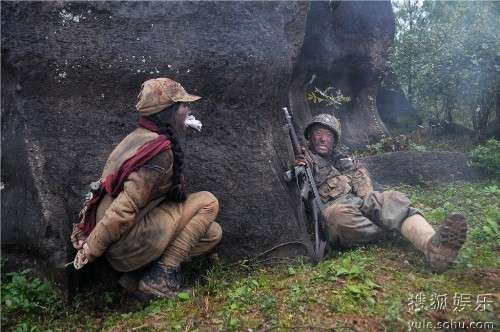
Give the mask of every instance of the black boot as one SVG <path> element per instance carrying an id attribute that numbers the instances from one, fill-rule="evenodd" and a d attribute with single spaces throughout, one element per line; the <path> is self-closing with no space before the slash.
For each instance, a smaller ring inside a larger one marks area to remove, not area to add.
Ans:
<path id="1" fill-rule="evenodd" d="M 181 280 L 180 267 L 169 267 L 157 262 L 145 272 L 139 283 L 139 290 L 147 294 L 153 295 L 166 298 L 175 298 L 181 287 Z"/>

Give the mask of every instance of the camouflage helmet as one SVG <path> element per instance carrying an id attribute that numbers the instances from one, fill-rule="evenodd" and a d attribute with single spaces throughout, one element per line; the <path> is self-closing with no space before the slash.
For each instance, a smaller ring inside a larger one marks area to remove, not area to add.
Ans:
<path id="1" fill-rule="evenodd" d="M 338 142 L 341 134 L 341 128 L 340 123 L 336 117 L 332 115 L 323 113 L 324 114 L 319 114 L 313 117 L 307 125 L 304 130 L 304 135 L 306 139 L 310 139 L 309 138 L 310 131 L 313 125 L 317 124 L 322 125 L 326 127 L 332 131 L 334 135 L 337 143 Z"/>

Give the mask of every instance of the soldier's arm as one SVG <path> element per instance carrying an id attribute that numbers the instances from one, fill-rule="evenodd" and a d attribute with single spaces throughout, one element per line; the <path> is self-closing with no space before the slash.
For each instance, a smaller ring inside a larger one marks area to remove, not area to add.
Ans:
<path id="1" fill-rule="evenodd" d="M 149 163 L 137 171 L 131 173 L 125 182 L 123 189 L 106 211 L 103 217 L 97 224 L 87 239 L 88 250 L 91 255 L 95 257 L 100 257 L 107 248 L 135 225 L 139 213 L 149 202 L 167 192 L 169 188 L 165 184 L 170 184 L 172 172 L 172 159 L 167 166 L 163 161 L 159 166 L 154 163 Z"/>
<path id="2" fill-rule="evenodd" d="M 341 173 L 350 177 L 354 193 L 358 196 L 362 198 L 366 197 L 369 193 L 373 191 L 373 184 L 370 176 L 368 171 L 364 165 L 360 161 L 353 158 L 347 155 L 343 154 L 336 155 L 336 161 L 335 166 Z"/>
<path id="3" fill-rule="evenodd" d="M 352 180 L 352 184 L 353 190 L 356 194 L 358 196 L 362 198 L 366 197 L 368 194 L 374 190 L 372 181 L 368 171 L 364 165 L 360 162 L 356 160 L 354 163 L 354 168 L 350 175 Z"/>

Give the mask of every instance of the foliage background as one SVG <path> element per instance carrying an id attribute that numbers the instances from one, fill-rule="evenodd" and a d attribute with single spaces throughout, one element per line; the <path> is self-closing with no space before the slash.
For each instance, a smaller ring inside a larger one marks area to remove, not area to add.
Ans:
<path id="1" fill-rule="evenodd" d="M 408 99 L 416 108 L 421 122 L 440 123 L 456 123 L 472 129 L 480 136 L 488 131 L 494 124 L 500 129 L 500 78 L 500 2 L 490 1 L 449 1 L 393 0 L 397 29 L 394 46 L 391 50 L 389 67 L 397 76 Z"/>

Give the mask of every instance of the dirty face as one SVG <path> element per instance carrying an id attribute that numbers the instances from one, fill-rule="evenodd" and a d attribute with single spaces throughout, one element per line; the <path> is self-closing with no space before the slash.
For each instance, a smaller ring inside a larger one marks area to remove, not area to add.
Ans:
<path id="1" fill-rule="evenodd" d="M 329 156 L 332 152 L 334 147 L 335 139 L 332 131 L 323 126 L 319 125 L 315 125 L 311 128 L 309 140 L 315 152 L 319 155 L 325 157 Z"/>
<path id="2" fill-rule="evenodd" d="M 178 109 L 174 116 L 174 120 L 177 133 L 178 132 L 184 131 L 186 130 L 185 121 L 187 117 L 191 114 L 191 110 L 189 108 L 185 103 L 181 103 L 181 104 Z"/>

